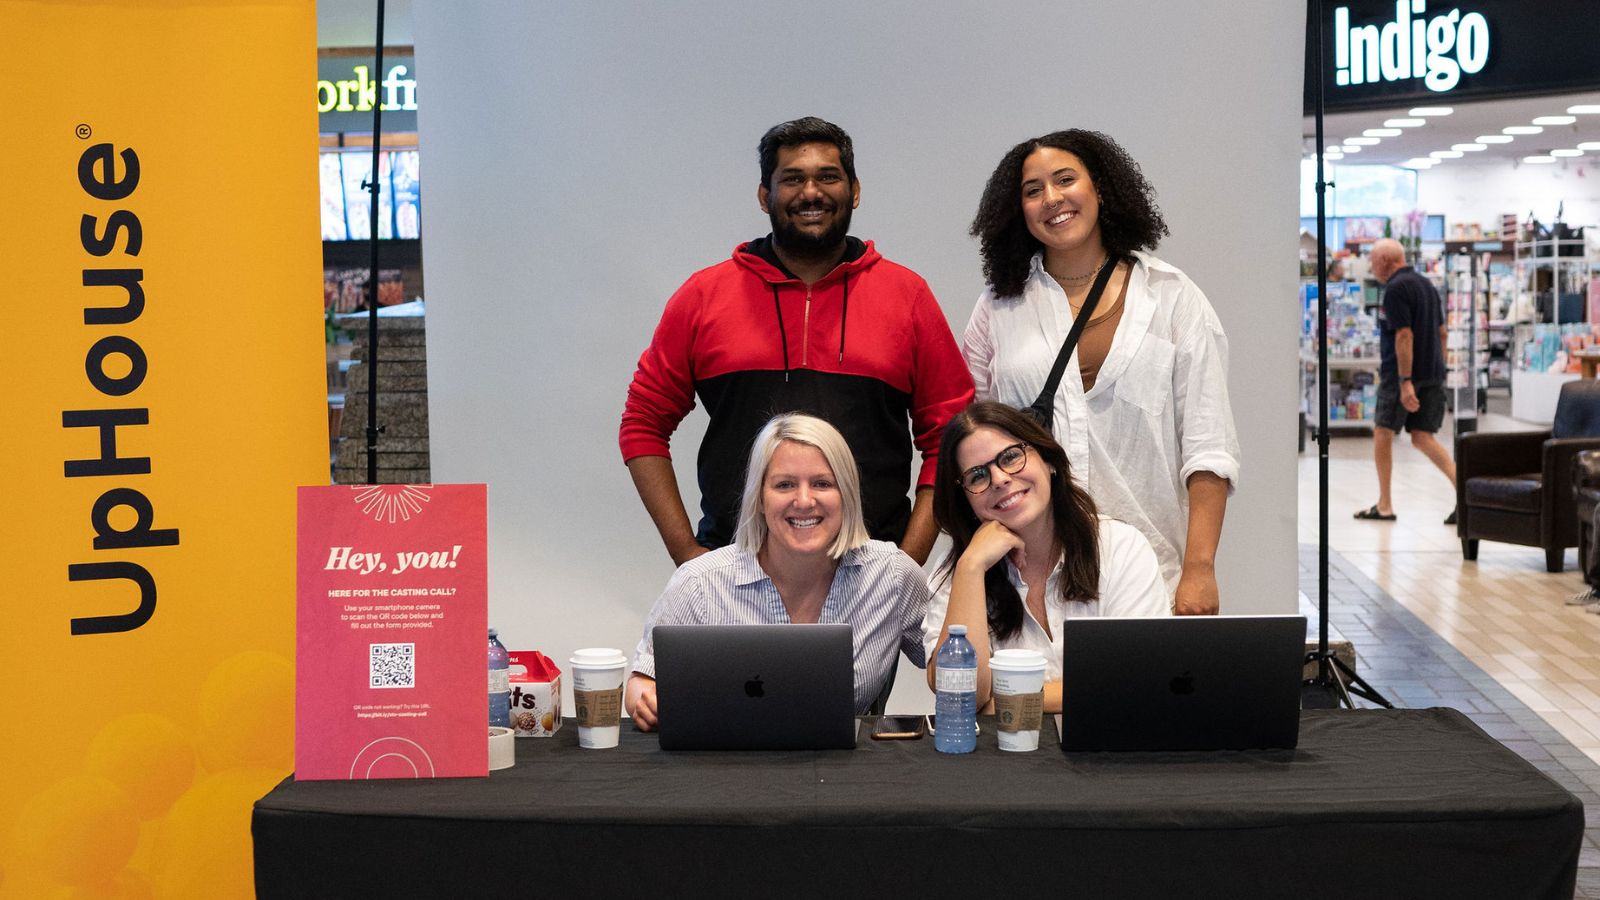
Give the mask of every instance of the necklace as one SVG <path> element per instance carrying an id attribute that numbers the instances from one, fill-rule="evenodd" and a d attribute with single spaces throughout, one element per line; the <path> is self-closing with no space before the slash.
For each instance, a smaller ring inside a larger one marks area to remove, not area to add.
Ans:
<path id="1" fill-rule="evenodd" d="M 1094 278 L 1104 267 L 1110 259 L 1109 252 L 1093 270 L 1084 274 L 1075 276 L 1065 276 L 1050 272 L 1051 277 L 1061 284 L 1081 284 Z"/>

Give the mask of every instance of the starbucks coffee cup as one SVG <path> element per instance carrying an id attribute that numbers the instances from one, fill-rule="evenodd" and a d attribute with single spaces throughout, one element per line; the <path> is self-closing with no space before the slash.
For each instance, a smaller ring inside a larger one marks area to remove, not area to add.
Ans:
<path id="1" fill-rule="evenodd" d="M 1003 751 L 1030 751 L 1037 750 L 1042 719 L 1043 686 L 1046 673 L 1046 661 L 1044 655 L 1034 650 L 1010 649 L 994 652 L 989 661 L 999 746 Z"/>
<path id="2" fill-rule="evenodd" d="M 570 659 L 580 747 L 591 749 L 615 748 L 619 742 L 623 687 L 628 660 L 620 650 L 609 648 L 588 648 L 576 650 Z"/>

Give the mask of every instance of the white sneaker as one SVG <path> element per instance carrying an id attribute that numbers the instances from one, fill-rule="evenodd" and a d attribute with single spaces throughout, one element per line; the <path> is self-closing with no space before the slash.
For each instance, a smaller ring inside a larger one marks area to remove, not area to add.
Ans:
<path id="1" fill-rule="evenodd" d="M 1565 600 L 1565 605 L 1572 606 L 1585 606 L 1594 609 L 1600 602 L 1600 595 L 1592 588 L 1588 588 L 1572 595 Z M 1599 610 L 1596 614 L 1600 614 Z"/>

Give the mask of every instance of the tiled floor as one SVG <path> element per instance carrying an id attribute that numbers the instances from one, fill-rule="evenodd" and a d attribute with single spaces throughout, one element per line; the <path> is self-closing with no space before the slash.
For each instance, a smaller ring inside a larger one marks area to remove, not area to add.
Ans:
<path id="1" fill-rule="evenodd" d="M 1396 444 L 1393 491 L 1397 522 L 1354 521 L 1352 514 L 1377 499 L 1370 438 L 1337 436 L 1330 447 L 1330 635 L 1351 640 L 1359 657 L 1358 673 L 1398 707 L 1444 706 L 1455 707 L 1585 801 L 1591 823 L 1581 855 L 1577 897 L 1600 899 L 1600 618 L 1562 601 L 1583 586 L 1572 550 L 1564 574 L 1546 574 L 1542 550 L 1484 542 L 1477 563 L 1463 562 L 1454 529 L 1441 523 L 1453 504 L 1453 493 L 1444 477 L 1414 448 Z M 1310 441 L 1300 460 L 1301 605 L 1314 620 L 1317 594 L 1317 452 Z M 1525 428 L 1517 422 L 1491 416 L 1482 425 L 1487 429 Z"/>

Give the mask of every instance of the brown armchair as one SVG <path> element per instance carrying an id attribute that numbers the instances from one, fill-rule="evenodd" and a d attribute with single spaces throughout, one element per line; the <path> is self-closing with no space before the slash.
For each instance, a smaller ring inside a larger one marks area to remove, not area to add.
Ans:
<path id="1" fill-rule="evenodd" d="M 1586 582 L 1590 580 L 1589 564 L 1590 548 L 1595 539 L 1593 521 L 1596 507 L 1600 505 L 1600 450 L 1585 450 L 1579 452 L 1574 459 L 1572 480 L 1575 508 L 1579 529 L 1579 567 L 1584 570 Z"/>
<path id="2" fill-rule="evenodd" d="M 1579 530 L 1573 492 L 1573 459 L 1582 450 L 1600 449 L 1600 381 L 1580 380 L 1563 384 L 1551 430 L 1532 432 L 1473 433 L 1458 435 L 1456 446 L 1458 531 L 1465 560 L 1477 559 L 1479 540 L 1484 539 L 1544 548 L 1548 572 L 1562 572 L 1565 548 L 1578 546 Z"/>

